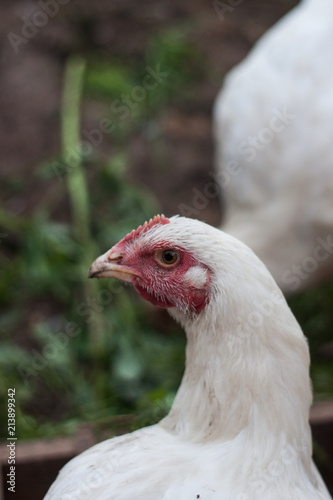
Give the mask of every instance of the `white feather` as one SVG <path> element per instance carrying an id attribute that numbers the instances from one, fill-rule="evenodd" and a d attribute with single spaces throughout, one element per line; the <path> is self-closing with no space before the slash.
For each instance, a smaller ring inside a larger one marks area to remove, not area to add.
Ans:
<path id="1" fill-rule="evenodd" d="M 184 276 L 184 280 L 194 287 L 198 289 L 203 288 L 206 284 L 208 280 L 208 275 L 206 270 L 198 266 L 193 266 L 195 267 L 192 267 L 186 272 Z"/>
<path id="2" fill-rule="evenodd" d="M 224 188 L 228 211 L 223 229 L 248 244 L 265 263 L 284 292 L 289 293 L 298 291 L 333 275 L 333 245 L 325 252 L 325 243 L 317 258 L 318 238 L 333 241 L 333 56 L 333 2 L 329 0 L 304 0 L 284 17 L 259 40 L 245 60 L 230 72 L 216 101 L 214 113 L 215 121 L 216 159 L 219 171 L 218 175 Z M 300 266 L 300 271 L 294 266 Z"/>
<path id="3" fill-rule="evenodd" d="M 45 500 L 176 500 L 328 500 L 330 496 L 312 462 L 311 436 L 308 421 L 311 396 L 308 347 L 302 332 L 269 272 L 248 247 L 232 237 L 201 222 L 180 217 L 173 217 L 169 224 L 156 226 L 139 238 L 154 242 L 167 240 L 185 248 L 211 270 L 213 279 L 209 305 L 197 315 L 182 312 L 174 308 L 169 311 L 185 327 L 187 338 L 186 367 L 182 382 L 169 415 L 158 424 L 100 443 L 72 460 L 61 471 L 58 478 L 46 495 Z"/>

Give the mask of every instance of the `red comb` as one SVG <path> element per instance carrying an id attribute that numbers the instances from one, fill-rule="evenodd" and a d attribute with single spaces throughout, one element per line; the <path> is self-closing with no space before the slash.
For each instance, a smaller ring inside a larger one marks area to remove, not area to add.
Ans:
<path id="1" fill-rule="evenodd" d="M 161 215 L 157 215 L 153 217 L 155 218 L 149 220 L 149 222 L 146 221 L 144 224 L 139 226 L 136 230 L 132 230 L 129 234 L 126 235 L 124 239 L 125 241 L 129 241 L 136 238 L 146 232 L 154 226 L 158 224 L 167 224 L 171 221 L 170 220 L 162 214 Z"/>

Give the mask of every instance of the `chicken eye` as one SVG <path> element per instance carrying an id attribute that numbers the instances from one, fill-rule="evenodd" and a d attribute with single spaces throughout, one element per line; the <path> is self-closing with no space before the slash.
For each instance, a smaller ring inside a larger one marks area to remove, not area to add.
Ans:
<path id="1" fill-rule="evenodd" d="M 178 258 L 178 256 L 176 252 L 172 250 L 167 250 L 162 253 L 162 259 L 164 263 L 168 264 L 172 264 L 176 262 Z"/>
<path id="2" fill-rule="evenodd" d="M 172 250 L 164 250 L 166 251 L 158 252 L 156 255 L 157 260 L 164 266 L 168 266 L 176 263 L 178 259 L 178 254 L 176 251 Z"/>

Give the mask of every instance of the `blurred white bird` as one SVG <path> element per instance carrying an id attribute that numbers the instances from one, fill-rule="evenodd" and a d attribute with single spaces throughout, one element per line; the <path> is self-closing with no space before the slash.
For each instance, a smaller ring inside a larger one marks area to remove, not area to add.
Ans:
<path id="1" fill-rule="evenodd" d="M 157 306 L 167 308 L 171 315 L 183 325 L 187 336 L 186 369 L 170 413 L 159 423 L 126 435 L 102 442 L 76 457 L 65 466 L 47 494 L 45 500 L 265 500 L 329 500 L 330 496 L 312 461 L 311 433 L 308 421 L 311 398 L 308 346 L 303 334 L 279 289 L 267 269 L 247 246 L 221 231 L 196 220 L 179 217 L 159 216 L 132 232 L 93 263 L 90 270 L 90 277 L 114 277 L 132 283 L 139 294 Z"/>
<path id="2" fill-rule="evenodd" d="M 248 244 L 268 267 L 282 290 L 287 294 L 296 292 L 333 276 L 333 0 L 304 0 L 275 25 L 258 41 L 246 59 L 230 72 L 216 101 L 214 113 L 216 146 L 216 159 L 220 181 L 225 188 L 227 212 L 223 229 Z"/>

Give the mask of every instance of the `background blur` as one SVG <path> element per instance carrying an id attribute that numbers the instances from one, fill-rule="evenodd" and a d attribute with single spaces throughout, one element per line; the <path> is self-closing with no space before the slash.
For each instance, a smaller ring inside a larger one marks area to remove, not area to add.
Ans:
<path id="1" fill-rule="evenodd" d="M 92 261 L 129 231 L 157 213 L 176 214 L 185 205 L 192 206 L 193 195 L 212 180 L 213 150 L 211 123 L 212 106 L 227 71 L 244 58 L 256 40 L 285 13 L 298 3 L 293 0 L 273 1 L 246 0 L 226 3 L 231 8 L 222 16 L 211 2 L 200 0 L 144 0 L 140 2 L 125 0 L 66 0 L 12 1 L 0 0 L 0 191 L 2 202 L 0 216 L 1 397 L 6 400 L 8 387 L 16 388 L 17 436 L 20 442 L 36 438 L 73 437 L 82 431 L 82 423 L 88 424 L 89 441 L 156 422 L 169 410 L 183 371 L 185 339 L 179 327 L 173 323 L 166 312 L 157 310 L 113 280 L 87 281 L 87 272 Z M 309 340 L 313 361 L 312 376 L 316 401 L 333 396 L 332 284 L 305 292 L 289 301 Z M 217 226 L 222 221 L 223 199 L 214 198 L 195 217 Z M 2 403 L 0 416 L 1 436 L 7 437 L 7 406 Z M 329 470 L 332 464 L 318 445 L 318 456 Z M 36 489 L 31 498 L 39 499 Z M 30 498 L 26 492 L 20 498 Z"/>

